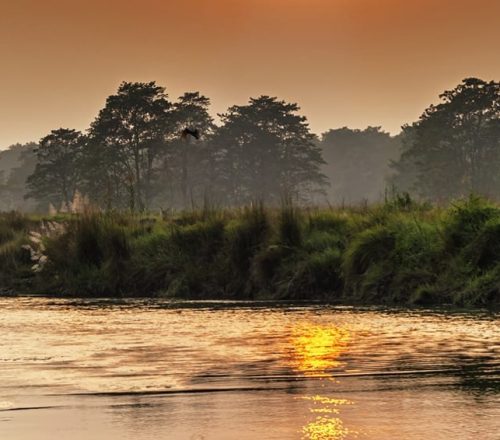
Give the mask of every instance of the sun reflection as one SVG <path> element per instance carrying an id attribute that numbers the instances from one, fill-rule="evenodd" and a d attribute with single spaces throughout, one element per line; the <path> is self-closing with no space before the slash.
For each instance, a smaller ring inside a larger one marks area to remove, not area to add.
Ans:
<path id="1" fill-rule="evenodd" d="M 339 418 L 323 417 L 318 417 L 316 420 L 303 427 L 303 439 L 314 440 L 338 440 L 345 439 L 349 432 L 348 428 L 345 428 L 342 422 Z"/>
<path id="2" fill-rule="evenodd" d="M 309 325 L 311 324 L 298 326 L 293 330 L 291 340 L 294 351 L 293 360 L 294 368 L 309 377 L 324 377 L 332 369 L 341 365 L 339 358 L 341 354 L 345 351 L 350 338 L 350 334 L 348 330 L 344 328 L 331 326 Z"/>
<path id="3" fill-rule="evenodd" d="M 346 350 L 350 339 L 350 333 L 346 328 L 308 324 L 303 324 L 298 326 L 292 331 L 291 342 L 293 348 L 292 363 L 295 370 L 308 377 L 315 378 L 328 378 L 333 380 L 333 369 L 340 367 L 344 363 L 339 359 Z M 345 399 L 338 399 L 319 395 L 301 397 L 311 402 L 310 413 L 317 416 L 302 427 L 302 440 L 341 440 L 354 433 L 344 426 L 343 422 L 339 416 L 340 412 L 339 407 L 353 403 Z"/>
<path id="4" fill-rule="evenodd" d="M 339 406 L 354 404 L 350 401 L 345 399 L 338 399 L 317 395 L 315 396 L 306 396 L 301 398 L 312 402 L 313 406 L 309 409 L 312 414 L 320 414 L 313 420 L 308 423 L 302 428 L 302 440 L 340 440 L 344 439 L 350 434 L 355 434 L 354 432 L 345 427 L 343 421 L 337 416 L 340 413 Z"/>

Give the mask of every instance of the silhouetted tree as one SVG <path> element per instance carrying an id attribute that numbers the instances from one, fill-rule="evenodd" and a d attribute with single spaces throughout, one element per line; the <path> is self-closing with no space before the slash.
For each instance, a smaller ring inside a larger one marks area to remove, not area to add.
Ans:
<path id="1" fill-rule="evenodd" d="M 279 201 L 283 196 L 302 200 L 322 192 L 327 180 L 319 169 L 324 163 L 320 150 L 315 141 L 315 137 L 310 131 L 305 117 L 297 114 L 299 108 L 296 104 L 280 101 L 276 98 L 267 96 L 250 99 L 249 105 L 231 107 L 225 114 L 220 115 L 223 125 L 217 131 L 214 141 L 216 152 L 215 171 L 219 188 L 227 203 L 241 204 L 256 199 L 272 202 Z"/>
<path id="2" fill-rule="evenodd" d="M 471 192 L 498 197 L 500 192 L 500 82 L 487 82 L 474 78 L 467 78 L 455 88 L 440 95 L 441 101 L 438 105 L 431 105 L 416 122 L 405 129 L 405 133 L 411 130 L 412 144 L 405 152 L 401 162 L 396 167 L 411 163 L 415 164 L 417 171 L 417 188 L 424 197 L 441 200 L 464 196 Z"/>
<path id="3" fill-rule="evenodd" d="M 40 202 L 49 202 L 57 206 L 68 208 L 81 181 L 82 169 L 79 163 L 84 142 L 84 137 L 81 132 L 71 129 L 61 129 L 53 131 L 42 139 L 36 152 L 37 162 L 34 172 L 27 178 L 27 186 L 29 190 L 25 197 L 34 199 Z"/>
<path id="4" fill-rule="evenodd" d="M 173 127 L 172 131 L 173 135 L 164 156 L 160 172 L 162 177 L 161 182 L 164 189 L 168 189 L 167 200 L 174 205 L 186 207 L 190 201 L 197 202 L 210 190 L 211 170 L 211 154 L 208 144 L 216 127 L 212 118 L 209 113 L 210 99 L 197 92 L 186 92 L 173 104 L 171 116 Z"/>
<path id="5" fill-rule="evenodd" d="M 124 204 L 124 192 L 128 201 L 129 208 L 142 210 L 148 207 L 154 194 L 155 164 L 158 158 L 163 152 L 168 135 L 171 107 L 164 89 L 154 82 L 144 83 L 134 83 L 124 82 L 120 86 L 116 94 L 108 97 L 105 105 L 92 125 L 89 133 L 90 139 L 87 151 L 89 155 L 88 167 L 94 169 L 88 180 L 88 193 L 95 199 L 105 195 L 105 205 L 109 207 L 115 204 L 119 206 Z"/>

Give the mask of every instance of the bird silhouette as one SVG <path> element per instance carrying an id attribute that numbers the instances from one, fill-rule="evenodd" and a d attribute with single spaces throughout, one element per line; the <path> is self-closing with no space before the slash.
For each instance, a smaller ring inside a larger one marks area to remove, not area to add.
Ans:
<path id="1" fill-rule="evenodd" d="M 198 140 L 201 136 L 201 133 L 199 129 L 198 128 L 194 129 L 191 129 L 186 127 L 186 128 L 183 129 L 181 133 L 181 137 L 183 140 L 187 139 L 187 136 L 191 136 Z"/>

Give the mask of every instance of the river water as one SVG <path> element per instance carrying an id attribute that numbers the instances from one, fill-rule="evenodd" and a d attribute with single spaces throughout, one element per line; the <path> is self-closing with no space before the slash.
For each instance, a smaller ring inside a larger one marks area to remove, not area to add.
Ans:
<path id="1" fill-rule="evenodd" d="M 500 440 L 500 315 L 481 311 L 472 313 L 340 307 L 321 305 L 257 303 L 79 300 L 36 298 L 1 298 L 0 303 L 0 440 L 97 440 L 308 439 L 312 440 L 339 439 L 461 439 Z"/>

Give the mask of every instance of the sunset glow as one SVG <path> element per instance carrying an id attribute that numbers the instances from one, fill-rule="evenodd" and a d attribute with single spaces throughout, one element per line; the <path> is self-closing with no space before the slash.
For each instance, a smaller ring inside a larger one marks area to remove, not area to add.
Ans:
<path id="1" fill-rule="evenodd" d="M 174 99 L 186 90 L 198 90 L 213 99 L 213 115 L 232 105 L 246 102 L 248 97 L 263 94 L 275 95 L 300 104 L 316 133 L 342 126 L 360 127 L 381 125 L 395 134 L 402 124 L 414 120 L 442 90 L 453 86 L 465 77 L 474 76 L 493 79 L 500 75 L 500 60 L 498 55 L 500 3 L 496 0 L 477 0 L 472 9 L 466 0 L 443 0 L 437 1 L 355 0 L 269 1 L 197 0 L 175 1 L 153 0 L 106 1 L 20 0 L 0 4 L 0 59 L 2 63 L 0 94 L 0 149 L 14 142 L 37 141 L 51 129 L 58 126 L 85 129 L 121 81 L 158 81 Z"/>

